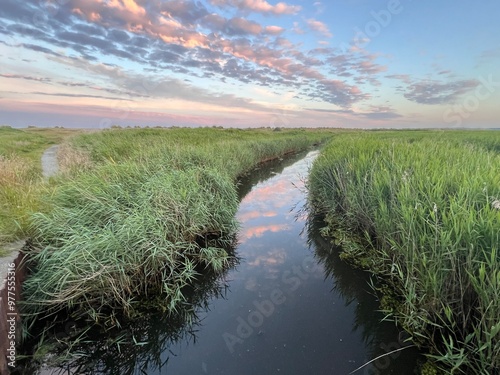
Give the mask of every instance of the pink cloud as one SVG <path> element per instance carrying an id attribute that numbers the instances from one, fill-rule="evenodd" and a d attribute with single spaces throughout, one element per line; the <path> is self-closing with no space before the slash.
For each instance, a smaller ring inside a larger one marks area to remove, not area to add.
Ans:
<path id="1" fill-rule="evenodd" d="M 145 8 L 140 6 L 133 0 L 110 0 L 108 3 L 101 0 L 75 0 L 71 3 L 73 7 L 72 12 L 81 16 L 94 23 L 100 24 L 106 27 L 114 27 L 121 28 L 133 33 L 143 33 L 160 39 L 167 43 L 175 43 L 190 48 L 201 46 L 206 47 L 209 42 L 207 36 L 190 28 L 186 27 L 178 21 L 167 11 L 158 12 L 154 11 L 147 12 Z M 175 9 L 180 12 L 184 9 Z"/>
<path id="2" fill-rule="evenodd" d="M 242 31 L 246 33 L 256 35 L 261 33 L 262 31 L 262 26 L 255 22 L 247 20 L 243 18 L 233 18 L 229 20 L 229 25 L 234 28 Z"/>
<path id="3" fill-rule="evenodd" d="M 363 50 L 357 51 L 361 56 L 361 61 L 357 65 L 357 70 L 361 73 L 370 75 L 372 74 L 376 74 L 387 71 L 387 67 L 383 65 L 380 65 L 374 62 L 378 56 L 375 54 L 371 54 Z"/>
<path id="4" fill-rule="evenodd" d="M 292 31 L 293 31 L 297 34 L 301 35 L 305 34 L 305 31 L 301 28 L 300 27 L 298 22 L 294 22 L 293 25 Z"/>
<path id="5" fill-rule="evenodd" d="M 277 26 L 266 26 L 265 28 L 265 32 L 268 34 L 274 35 L 278 35 L 282 33 L 285 30 L 281 27 Z"/>
<path id="6" fill-rule="evenodd" d="M 273 211 L 262 212 L 258 210 L 253 210 L 255 211 L 251 211 L 243 213 L 238 214 L 237 217 L 239 221 L 244 222 L 254 219 L 265 217 L 272 217 L 277 216 L 277 212 Z"/>
<path id="7" fill-rule="evenodd" d="M 320 21 L 313 19 L 308 19 L 307 22 L 308 27 L 312 30 L 321 34 L 324 36 L 329 38 L 333 36 L 329 29 L 328 29 L 327 25 Z"/>
<path id="8" fill-rule="evenodd" d="M 138 16 L 142 16 L 146 15 L 146 12 L 144 8 L 140 6 L 133 0 L 112 0 L 108 1 L 108 6 L 115 8 L 121 11 L 125 11 Z"/>
<path id="9" fill-rule="evenodd" d="M 243 242 L 251 238 L 256 237 L 260 237 L 266 232 L 272 232 L 274 233 L 289 230 L 290 228 L 288 224 L 272 224 L 268 225 L 265 225 L 247 228 L 244 232 L 240 234 L 240 241 Z"/>
<path id="10" fill-rule="evenodd" d="M 239 17 L 227 19 L 217 14 L 208 14 L 203 8 L 197 12 L 190 10 L 186 3 L 164 3 L 161 13 L 156 9 L 143 8 L 133 0 L 113 0 L 108 3 L 101 0 L 74 0 L 74 12 L 81 14 L 89 20 L 93 19 L 95 14 L 101 14 L 101 19 L 94 21 L 105 26 L 115 26 L 139 34 L 147 34 L 168 44 L 176 44 L 189 48 L 202 47 L 213 51 L 222 52 L 253 63 L 276 70 L 287 79 L 301 78 L 322 81 L 326 78 L 323 74 L 310 66 L 309 62 L 297 61 L 293 45 L 281 43 L 280 50 L 271 46 L 253 42 L 247 38 L 227 39 L 215 34 L 206 35 L 192 27 L 191 23 L 204 23 L 209 28 L 215 31 L 220 31 L 230 36 L 267 34 L 272 35 L 277 35 L 284 31 L 280 26 L 262 26 L 258 23 Z M 270 13 L 287 13 L 298 9 L 281 2 L 275 5 L 271 5 L 264 0 L 212 0 L 219 5 L 231 5 L 244 9 L 251 9 L 257 11 Z M 331 35 L 326 25 L 319 21 L 311 19 L 307 22 L 311 28 L 326 35 Z M 364 69 L 374 69 L 374 66 L 365 66 Z"/>
<path id="11" fill-rule="evenodd" d="M 314 89 L 304 96 L 323 99 L 328 102 L 347 108 L 353 103 L 367 98 L 357 87 L 332 81 L 325 71 L 317 68 L 328 62 L 300 52 L 301 46 L 290 43 L 287 39 L 273 36 L 284 32 L 283 28 L 271 25 L 265 26 L 242 17 L 226 18 L 218 14 L 210 13 L 204 6 L 193 2 L 183 1 L 147 2 L 136 0 L 73 0 L 70 4 L 74 14 L 96 24 L 109 28 L 114 28 L 149 37 L 153 47 L 160 44 L 182 46 L 194 50 L 178 52 L 180 66 L 183 59 L 197 63 L 202 67 L 207 66 L 211 69 L 211 74 L 217 74 L 232 62 L 236 72 L 229 77 L 241 77 L 249 82 L 253 80 L 267 84 L 272 81 L 282 85 L 311 85 Z M 300 9 L 282 2 L 272 5 L 263 0 L 211 0 L 218 5 L 229 5 L 248 10 L 258 11 L 262 13 L 276 13 L 284 14 Z M 348 62 L 332 67 L 336 77 L 352 76 L 354 71 L 367 75 L 383 71 L 383 67 L 376 65 L 370 57 L 352 59 L 348 58 Z M 324 35 L 332 36 L 327 26 L 323 23 L 314 19 L 308 19 L 308 26 Z M 164 58 L 159 52 L 158 65 L 164 61 L 168 62 L 171 54 Z M 245 62 L 250 62 L 259 66 L 255 69 Z M 270 69 L 258 69 L 264 67 Z"/>
<path id="12" fill-rule="evenodd" d="M 273 201 L 276 203 L 285 201 L 288 201 L 282 197 L 286 197 L 286 193 L 290 187 L 290 183 L 284 180 L 280 180 L 280 181 L 271 185 L 264 185 L 254 189 L 246 195 L 242 202 L 252 201 L 253 200 L 264 201 L 266 200 Z M 278 199 L 271 199 L 274 197 L 281 197 Z"/>
<path id="13" fill-rule="evenodd" d="M 236 7 L 242 11 L 262 13 L 263 14 L 270 14 L 279 15 L 296 14 L 301 10 L 301 6 L 289 5 L 283 2 L 280 2 L 273 6 L 264 0 L 211 0 L 211 3 L 218 6 L 231 6 Z"/>

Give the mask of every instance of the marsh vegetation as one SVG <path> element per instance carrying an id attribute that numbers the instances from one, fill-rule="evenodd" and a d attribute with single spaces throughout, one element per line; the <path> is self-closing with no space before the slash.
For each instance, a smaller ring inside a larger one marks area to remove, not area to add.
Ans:
<path id="1" fill-rule="evenodd" d="M 414 341 L 430 350 L 431 355 L 443 368 L 453 373 L 498 374 L 500 369 L 500 211 L 497 205 L 500 198 L 500 132 L 448 132 L 432 131 L 390 132 L 382 131 L 337 136 L 329 143 L 315 163 L 310 174 L 310 203 L 316 212 L 325 215 L 328 225 L 322 233 L 332 236 L 343 248 L 343 258 L 380 276 L 387 285 L 382 305 L 386 312 L 411 334 Z"/>
<path id="2" fill-rule="evenodd" d="M 263 161 L 279 158 L 333 137 L 313 165 L 308 184 L 310 210 L 325 217 L 326 225 L 320 232 L 341 246 L 341 258 L 376 275 L 382 310 L 410 334 L 413 342 L 425 349 L 445 373 L 497 374 L 500 370 L 500 174 L 500 136 L 499 132 L 429 131 L 382 131 L 368 132 L 305 130 L 179 129 L 115 129 L 91 133 L 53 130 L 0 128 L 2 139 L 0 146 L 1 242 L 23 237 L 29 238 L 29 277 L 25 284 L 23 308 L 26 324 L 56 322 L 61 316 L 98 325 L 109 332 L 148 314 L 151 308 L 173 322 L 178 321 L 177 333 L 211 292 L 193 300 L 193 287 L 209 274 L 215 280 L 235 262 L 234 245 L 239 226 L 235 216 L 239 204 L 238 181 Z M 47 181 L 42 179 L 39 159 L 45 147 L 62 142 L 59 151 L 60 174 Z M 115 334 L 118 344 L 131 344 Z M 436 371 L 429 365 L 423 371 Z"/>
<path id="3" fill-rule="evenodd" d="M 275 158 L 307 147 L 328 137 L 328 132 L 297 130 L 274 132 L 269 130 L 171 129 L 112 130 L 80 135 L 70 140 L 75 162 L 67 161 L 65 173 L 55 179 L 42 199 L 45 210 L 32 215 L 28 232 L 30 236 L 29 261 L 30 275 L 24 286 L 23 310 L 28 323 L 39 317 L 65 311 L 75 317 L 113 326 L 117 324 L 117 314 L 132 318 L 141 309 L 143 298 L 155 299 L 157 308 L 163 309 L 166 314 L 175 313 L 188 303 L 183 292 L 205 272 L 221 273 L 233 258 L 227 249 L 232 242 L 238 226 L 234 216 L 238 207 L 237 178 L 264 160 Z"/>

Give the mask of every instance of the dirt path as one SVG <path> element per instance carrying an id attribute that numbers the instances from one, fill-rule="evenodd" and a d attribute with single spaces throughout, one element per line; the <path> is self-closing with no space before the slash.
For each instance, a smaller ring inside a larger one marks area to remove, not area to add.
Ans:
<path id="1" fill-rule="evenodd" d="M 43 154 L 41 159 L 42 167 L 42 174 L 44 178 L 48 178 L 57 174 L 58 170 L 57 153 L 59 145 L 54 145 L 47 149 Z"/>

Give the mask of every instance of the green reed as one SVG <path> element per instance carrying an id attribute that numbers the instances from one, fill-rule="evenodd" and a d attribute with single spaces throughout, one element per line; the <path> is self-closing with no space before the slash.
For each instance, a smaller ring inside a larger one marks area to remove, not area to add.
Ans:
<path id="1" fill-rule="evenodd" d="M 344 245 L 343 257 L 373 271 L 391 285 L 398 302 L 383 306 L 413 337 L 415 342 L 428 347 L 433 358 L 451 373 L 494 374 L 500 371 L 500 235 L 500 168 L 500 132 L 459 132 L 417 131 L 412 132 L 368 132 L 352 135 L 338 135 L 324 150 L 313 166 L 310 177 L 310 204 L 318 212 L 325 214 L 329 225 L 328 232 L 337 236 Z"/>

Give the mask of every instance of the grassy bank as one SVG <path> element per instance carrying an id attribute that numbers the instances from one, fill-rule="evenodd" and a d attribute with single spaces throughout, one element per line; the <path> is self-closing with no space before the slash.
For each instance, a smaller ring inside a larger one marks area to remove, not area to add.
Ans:
<path id="1" fill-rule="evenodd" d="M 30 213 L 41 209 L 39 199 L 43 182 L 41 174 L 41 166 L 40 159 L 44 150 L 53 145 L 61 142 L 68 137 L 78 132 L 74 130 L 55 128 L 36 128 L 16 129 L 5 126 L 0 126 L 0 249 L 7 243 L 25 236 L 27 224 Z"/>
<path id="2" fill-rule="evenodd" d="M 383 298 L 383 307 L 412 335 L 416 342 L 428 348 L 441 367 L 453 373 L 482 374 L 498 374 L 500 370 L 500 180 L 500 132 L 454 132 L 417 131 L 413 132 L 370 132 L 336 137 L 322 153 L 313 166 L 310 177 L 310 201 L 315 210 L 325 214 L 329 225 L 324 231 L 343 243 L 343 257 L 382 276 L 394 294 Z"/>
<path id="3" fill-rule="evenodd" d="M 144 298 L 156 298 L 155 304 L 167 312 L 175 312 L 186 304 L 185 287 L 191 285 L 203 273 L 211 271 L 220 272 L 232 258 L 225 248 L 232 242 L 237 225 L 234 216 L 238 206 L 236 186 L 238 176 L 248 172 L 261 161 L 305 148 L 330 136 L 327 132 L 299 130 L 285 130 L 278 132 L 267 130 L 173 129 L 126 129 L 80 135 L 72 140 L 71 149 L 75 150 L 74 155 L 86 155 L 90 160 L 83 169 L 79 163 L 80 157 L 68 158 L 67 171 L 55 181 L 56 189 L 44 199 L 49 213 L 34 214 L 30 231 L 32 244 L 30 263 L 33 272 L 25 284 L 24 312 L 33 318 L 68 309 L 75 316 L 113 324 L 115 310 L 132 317 L 138 310 Z"/>

